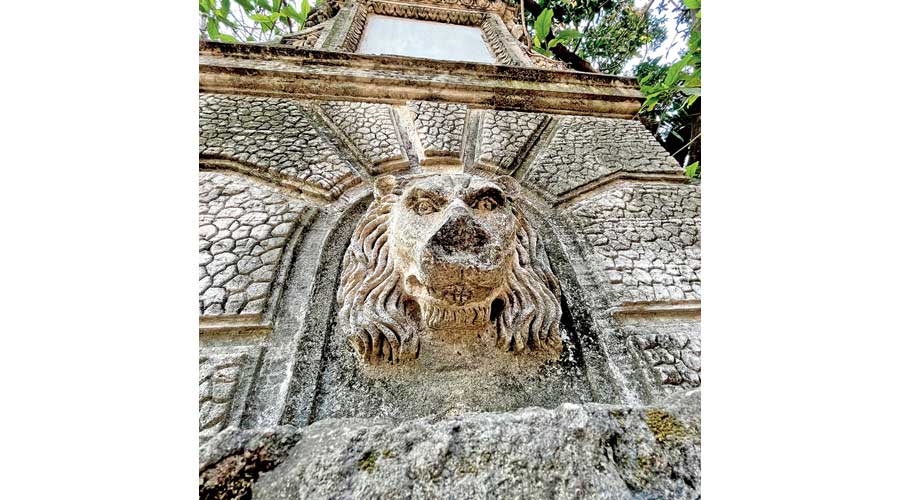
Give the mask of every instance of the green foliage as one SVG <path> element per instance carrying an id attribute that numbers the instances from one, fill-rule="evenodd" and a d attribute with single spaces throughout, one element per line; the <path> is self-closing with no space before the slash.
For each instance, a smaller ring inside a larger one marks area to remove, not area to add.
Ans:
<path id="1" fill-rule="evenodd" d="M 652 111 L 660 101 L 665 100 L 671 101 L 678 93 L 688 97 L 683 100 L 682 107 L 688 108 L 701 96 L 701 29 L 699 15 L 700 0 L 684 0 L 685 6 L 697 5 L 696 20 L 692 25 L 686 51 L 680 60 L 668 67 L 664 78 L 660 82 L 657 75 L 647 75 L 641 78 L 641 90 L 648 96 L 644 106 L 645 111 Z"/>
<path id="2" fill-rule="evenodd" d="M 561 43 L 567 43 L 582 37 L 581 33 L 574 29 L 564 29 L 548 40 L 551 30 L 552 25 L 553 11 L 549 9 L 544 9 L 534 22 L 533 50 L 547 57 L 552 57 L 553 53 L 549 50 Z"/>
<path id="3" fill-rule="evenodd" d="M 687 48 L 679 60 L 668 66 L 660 66 L 658 58 L 638 66 L 635 72 L 640 82 L 642 91 L 647 96 L 641 111 L 642 117 L 662 127 L 657 134 L 665 140 L 667 133 L 675 134 L 684 144 L 679 151 L 699 139 L 699 130 L 693 130 L 694 122 L 692 112 L 694 103 L 701 97 L 701 21 L 700 0 L 682 0 L 685 14 L 691 20 L 690 31 L 687 42 Z M 695 161 L 685 169 L 688 177 L 699 177 L 700 165 Z M 686 142 L 683 132 L 692 139 Z"/>
<path id="4" fill-rule="evenodd" d="M 232 6 L 231 0 L 199 0 L 199 8 L 202 19 L 205 23 L 205 28 L 201 30 L 201 37 L 209 40 L 231 42 L 250 42 L 269 39 L 283 34 L 302 30 L 305 25 L 311 6 L 308 0 L 299 1 L 299 9 L 286 0 L 235 0 L 236 6 Z M 224 25 L 230 33 L 223 32 Z"/>
<path id="5" fill-rule="evenodd" d="M 535 33 L 534 37 L 537 45 L 546 39 L 549 34 L 552 20 L 553 12 L 549 9 L 544 9 L 535 21 L 534 26 Z"/>
<path id="6" fill-rule="evenodd" d="M 560 42 L 601 72 L 613 74 L 621 73 L 627 62 L 637 55 L 644 47 L 652 50 L 659 47 L 666 36 L 664 25 L 664 18 L 654 14 L 650 9 L 639 9 L 634 6 L 634 0 L 542 0 L 538 2 L 545 10 L 551 10 L 557 27 L 563 32 L 569 30 L 579 33 L 579 37 L 560 37 Z"/>
<path id="7" fill-rule="evenodd" d="M 685 167 L 685 176 L 692 178 L 699 178 L 700 174 L 700 166 L 699 161 L 696 161 Z"/>

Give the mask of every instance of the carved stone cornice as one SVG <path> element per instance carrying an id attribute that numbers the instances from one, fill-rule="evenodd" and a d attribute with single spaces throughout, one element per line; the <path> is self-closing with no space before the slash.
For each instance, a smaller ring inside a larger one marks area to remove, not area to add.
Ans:
<path id="1" fill-rule="evenodd" d="M 388 2 L 400 5 L 419 6 L 426 6 L 463 11 L 474 11 L 488 13 L 495 13 L 501 17 L 504 21 L 511 21 L 517 15 L 517 8 L 503 0 L 405 0 Z"/>
<path id="2" fill-rule="evenodd" d="M 328 100 L 351 100 L 392 103 L 404 103 L 409 100 L 425 100 L 462 103 L 478 108 L 494 108 L 540 112 L 593 115 L 617 118 L 633 118 L 644 99 L 635 79 L 588 73 L 404 57 L 367 55 L 284 47 L 200 42 L 200 91 L 206 92 Z"/>

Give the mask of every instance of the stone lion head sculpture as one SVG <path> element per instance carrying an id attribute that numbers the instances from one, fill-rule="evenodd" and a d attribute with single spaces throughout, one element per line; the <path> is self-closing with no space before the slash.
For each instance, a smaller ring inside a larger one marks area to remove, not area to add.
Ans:
<path id="1" fill-rule="evenodd" d="M 345 255 L 338 294 L 339 320 L 352 348 L 368 363 L 397 363 L 418 358 L 421 335 L 495 336 L 497 347 L 504 351 L 543 350 L 558 359 L 562 344 L 559 329 L 561 314 L 559 282 L 552 272 L 538 236 L 517 204 L 519 189 L 517 181 L 506 176 L 490 180 L 467 174 L 443 174 L 416 175 L 399 181 L 391 175 L 376 180 L 374 200 L 356 228 Z"/>

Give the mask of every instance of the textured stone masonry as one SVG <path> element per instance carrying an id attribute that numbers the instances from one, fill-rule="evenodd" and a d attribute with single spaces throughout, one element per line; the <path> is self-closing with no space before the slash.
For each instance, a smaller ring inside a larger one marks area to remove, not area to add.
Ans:
<path id="1" fill-rule="evenodd" d="M 607 279 L 610 286 L 622 302 L 687 300 L 700 298 L 700 191 L 698 186 L 661 184 L 626 184 L 619 185 L 573 205 L 565 211 L 575 225 L 586 256 Z"/>
<path id="2" fill-rule="evenodd" d="M 547 147 L 539 154 L 525 180 L 557 197 L 568 192 L 619 171 L 638 173 L 645 172 L 661 172 L 680 173 L 681 169 L 643 125 L 639 121 L 578 116 L 561 118 L 558 128 Z"/>
<path id="3" fill-rule="evenodd" d="M 217 349 L 206 349 L 201 351 L 199 359 L 200 376 L 199 383 L 199 419 L 200 441 L 204 442 L 230 424 L 230 419 L 236 410 L 236 402 L 241 402 L 241 383 L 247 375 L 248 369 L 257 357 L 257 351 L 253 349 L 240 349 L 223 352 Z"/>
<path id="4" fill-rule="evenodd" d="M 654 320 L 650 319 L 635 323 L 630 321 L 622 326 L 622 334 L 627 337 L 629 346 L 637 353 L 640 361 L 650 370 L 651 385 L 662 389 L 661 393 L 668 394 L 680 389 L 688 389 L 700 387 L 701 381 L 701 343 L 698 320 L 680 320 L 676 318 Z"/>
<path id="5" fill-rule="evenodd" d="M 391 107 L 385 104 L 352 102 L 323 102 L 320 107 L 326 114 L 347 136 L 358 150 L 376 167 L 380 164 L 391 161 L 404 159 L 404 154 L 397 130 L 391 117 Z M 383 170 L 376 168 L 369 172 L 373 174 L 379 173 Z"/>
<path id="6" fill-rule="evenodd" d="M 481 132 L 479 161 L 484 164 L 497 167 L 508 174 L 519 157 L 531 136 L 535 133 L 546 118 L 543 114 L 487 110 L 484 117 Z"/>
<path id="7" fill-rule="evenodd" d="M 419 101 L 415 101 L 408 104 L 413 114 L 415 125 L 425 153 L 426 157 L 460 157 L 462 148 L 462 139 L 467 110 L 465 105 Z"/>
<path id="8" fill-rule="evenodd" d="M 199 300 L 200 314 L 206 316 L 259 314 L 265 310 L 280 261 L 285 247 L 304 216 L 317 210 L 289 199 L 278 190 L 257 184 L 239 175 L 214 172 L 200 172 L 200 225 Z"/>
<path id="9" fill-rule="evenodd" d="M 339 194 L 348 186 L 358 181 L 348 162 L 340 156 L 336 148 L 314 126 L 300 102 L 288 99 L 202 94 L 200 98 L 200 155 L 236 160 L 255 166 L 261 174 L 284 178 L 307 185 L 322 196 L 333 197 Z"/>

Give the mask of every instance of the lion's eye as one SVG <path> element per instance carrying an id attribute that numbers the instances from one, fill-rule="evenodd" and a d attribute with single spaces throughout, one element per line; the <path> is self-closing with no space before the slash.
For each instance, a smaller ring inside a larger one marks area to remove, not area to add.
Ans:
<path id="1" fill-rule="evenodd" d="M 476 201 L 474 208 L 478 210 L 482 210 L 489 211 L 494 210 L 498 206 L 497 202 L 493 199 L 488 197 L 484 197 Z"/>
<path id="2" fill-rule="evenodd" d="M 414 211 L 419 215 L 427 215 L 436 212 L 437 208 L 432 201 L 428 200 L 421 200 L 416 202 L 414 206 Z"/>

